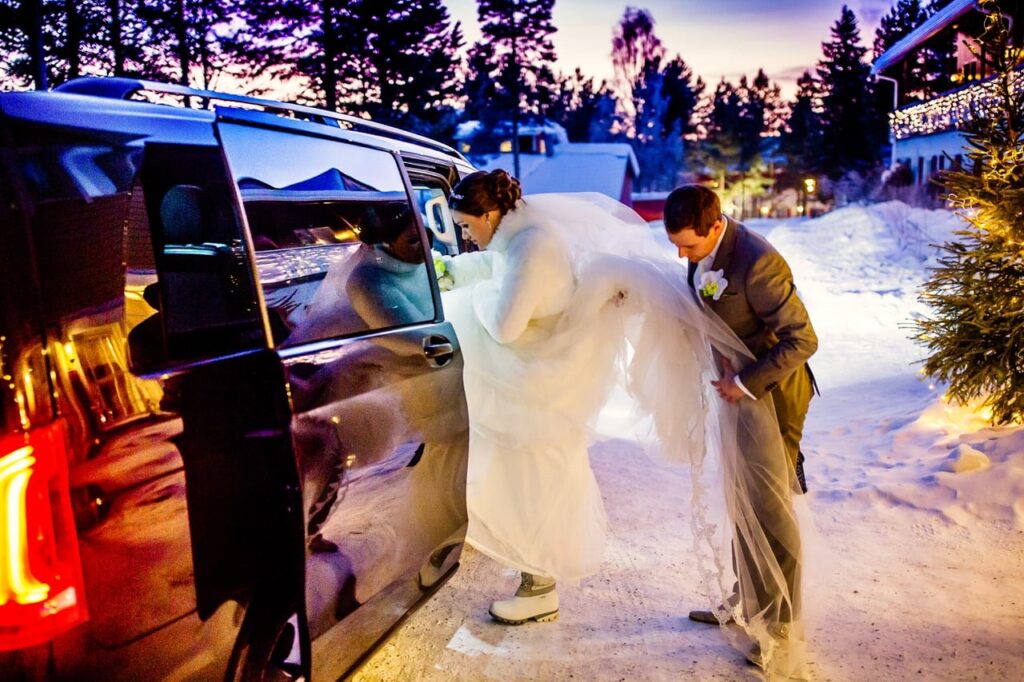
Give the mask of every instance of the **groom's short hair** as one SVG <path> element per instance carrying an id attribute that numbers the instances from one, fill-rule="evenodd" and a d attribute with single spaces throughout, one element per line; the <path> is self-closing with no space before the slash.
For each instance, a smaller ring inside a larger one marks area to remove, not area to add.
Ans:
<path id="1" fill-rule="evenodd" d="M 664 210 L 664 219 L 665 229 L 670 233 L 674 234 L 686 229 L 693 229 L 698 236 L 704 237 L 708 235 L 713 225 L 722 218 L 721 206 L 718 196 L 710 189 L 701 185 L 689 184 L 674 189 L 667 198 Z"/>

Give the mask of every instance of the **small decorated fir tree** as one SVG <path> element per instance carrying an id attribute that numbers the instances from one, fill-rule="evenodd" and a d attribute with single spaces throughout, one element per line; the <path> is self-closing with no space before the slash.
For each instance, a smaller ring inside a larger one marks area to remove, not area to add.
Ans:
<path id="1" fill-rule="evenodd" d="M 966 164 L 941 176 L 947 200 L 967 223 L 955 241 L 942 245 L 943 254 L 923 289 L 921 300 L 932 308 L 931 315 L 915 324 L 915 337 L 931 350 L 924 366 L 925 373 L 948 384 L 948 396 L 962 404 L 980 398 L 991 411 L 992 423 L 1007 423 L 1024 419 L 1024 137 L 1024 80 L 1020 49 L 1011 44 L 1008 23 L 993 0 L 982 0 L 981 7 L 989 12 L 981 49 L 996 73 L 984 109 L 976 111 L 966 131 Z"/>

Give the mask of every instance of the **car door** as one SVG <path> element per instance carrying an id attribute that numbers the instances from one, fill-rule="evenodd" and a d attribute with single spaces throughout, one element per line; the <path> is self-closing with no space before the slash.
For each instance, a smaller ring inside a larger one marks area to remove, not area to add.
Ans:
<path id="1" fill-rule="evenodd" d="M 131 313 L 135 323 L 126 337 L 132 373 L 162 378 L 161 410 L 180 415 L 181 430 L 172 437 L 182 462 L 194 578 L 195 609 L 205 622 L 229 600 L 246 606 L 227 667 L 227 678 L 256 679 L 286 671 L 295 675 L 308 675 L 309 657 L 303 614 L 304 533 L 300 510 L 300 487 L 290 431 L 291 408 L 281 360 L 272 349 L 268 321 L 260 303 L 252 249 L 222 151 L 211 134 L 211 144 L 195 145 L 149 141 L 145 144 L 135 192 L 145 222 L 127 221 L 128 283 L 136 300 Z"/>
<path id="2" fill-rule="evenodd" d="M 461 376 L 463 359 L 452 326 L 444 320 L 423 221 L 399 155 L 379 145 L 347 139 L 344 131 L 317 124 L 283 120 L 264 113 L 220 108 L 217 125 L 255 250 L 257 285 L 291 399 L 290 432 L 297 461 L 305 534 L 305 614 L 311 640 L 314 679 L 350 673 L 406 614 L 451 575 L 457 564 L 466 528 L 465 487 L 468 428 Z"/>

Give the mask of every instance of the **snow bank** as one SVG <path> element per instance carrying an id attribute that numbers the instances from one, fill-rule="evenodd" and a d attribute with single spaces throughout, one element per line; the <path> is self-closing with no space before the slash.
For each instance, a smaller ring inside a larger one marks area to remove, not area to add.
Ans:
<path id="1" fill-rule="evenodd" d="M 844 208 L 816 219 L 758 226 L 789 262 L 820 339 L 820 348 L 812 363 L 824 396 L 814 402 L 810 425 L 819 424 L 830 434 L 825 439 L 848 464 L 830 462 L 831 475 L 820 486 L 837 498 L 849 492 L 882 507 L 904 506 L 931 512 L 962 526 L 981 521 L 1024 530 L 1024 431 L 1014 427 L 992 428 L 977 410 L 948 404 L 941 394 L 943 388 L 920 378 L 918 364 L 925 350 L 910 339 L 913 316 L 929 312 L 916 298 L 938 251 L 933 245 L 952 239 L 964 223 L 950 211 L 911 208 L 897 201 L 872 206 Z"/>
<path id="2" fill-rule="evenodd" d="M 913 209 L 896 201 L 880 205 L 847 207 L 815 219 L 786 222 L 768 231 L 767 236 L 792 266 L 799 292 L 809 309 L 822 343 L 814 365 L 822 384 L 832 387 L 855 384 L 905 373 L 909 364 L 922 358 L 921 350 L 909 341 L 907 325 L 915 314 L 926 310 L 917 300 L 918 287 L 926 278 L 925 269 L 934 260 L 935 250 L 929 245 L 946 240 L 959 225 L 959 219 L 950 212 Z"/>
<path id="3" fill-rule="evenodd" d="M 897 499 L 918 509 L 931 509 L 962 526 L 969 526 L 980 520 L 1000 527 L 1024 530 L 1024 429 L 1012 426 L 990 427 L 983 411 L 948 404 L 941 399 L 927 408 L 916 421 L 896 433 L 897 442 L 917 456 L 909 460 L 906 469 L 910 480 L 902 481 L 897 475 L 883 485 Z"/>

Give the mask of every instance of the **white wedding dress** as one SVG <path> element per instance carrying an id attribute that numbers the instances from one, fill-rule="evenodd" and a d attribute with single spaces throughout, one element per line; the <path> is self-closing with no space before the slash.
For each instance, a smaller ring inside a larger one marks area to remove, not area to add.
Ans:
<path id="1" fill-rule="evenodd" d="M 742 368 L 752 357 L 732 331 L 697 301 L 686 282 L 686 266 L 666 256 L 646 223 L 630 209 L 602 195 L 530 195 L 503 218 L 487 251 L 454 257 L 448 265 L 457 288 L 443 294 L 444 312 L 456 329 L 465 362 L 464 378 L 471 428 L 467 488 L 468 542 L 486 555 L 521 571 L 572 581 L 594 574 L 602 563 L 606 524 L 601 495 L 588 460 L 587 447 L 597 415 L 614 387 L 625 383 L 639 415 L 653 418 L 654 433 L 650 445 L 660 458 L 691 466 L 694 545 L 708 605 L 733 604 L 721 617 L 735 617 L 771 660 L 779 645 L 770 628 L 782 620 L 799 637 L 798 587 L 776 559 L 780 542 L 799 560 L 799 537 L 789 498 L 790 475 L 771 401 L 742 401 L 739 408 L 722 404 L 710 383 L 720 375 L 717 358 L 723 355 Z M 775 656 L 775 669 L 791 675 L 794 655 Z M 737 540 L 745 551 L 732 552 Z"/>

